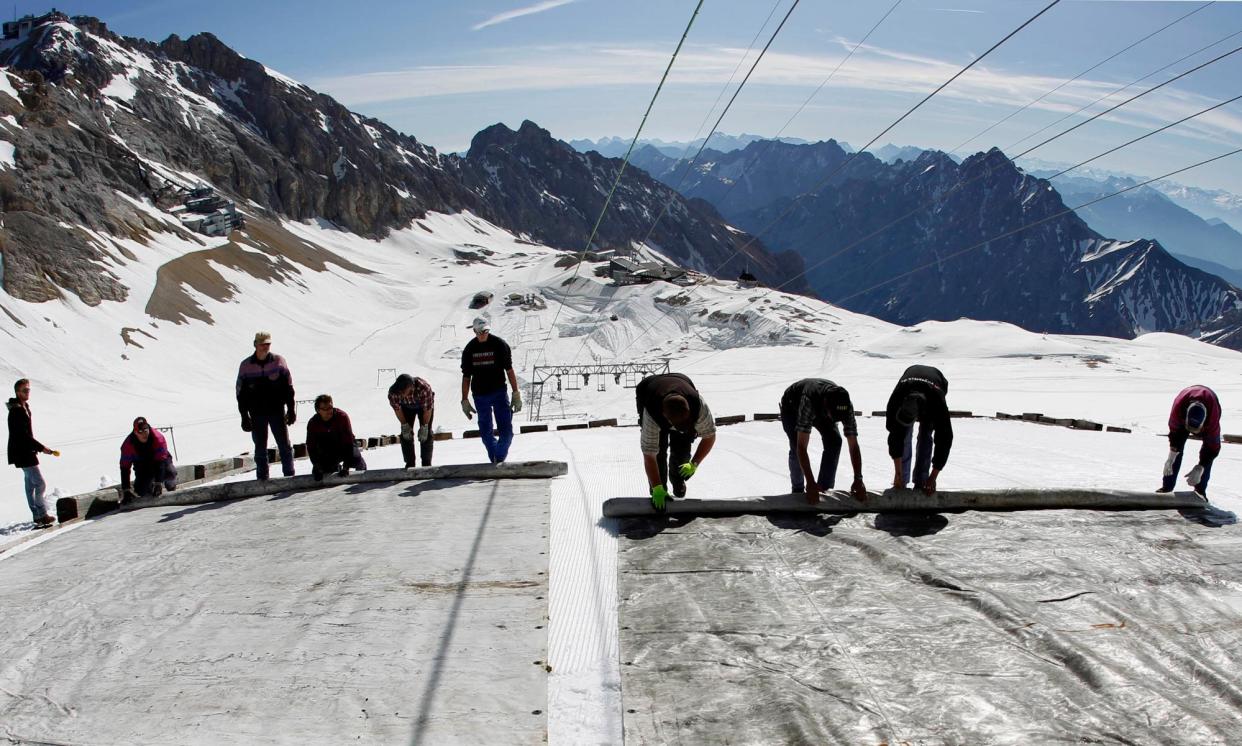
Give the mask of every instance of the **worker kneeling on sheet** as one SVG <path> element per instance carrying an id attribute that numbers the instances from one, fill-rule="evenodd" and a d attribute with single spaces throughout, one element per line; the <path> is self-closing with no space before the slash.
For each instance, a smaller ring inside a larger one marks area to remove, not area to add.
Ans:
<path id="1" fill-rule="evenodd" d="M 128 502 L 136 497 L 160 496 L 165 489 L 171 491 L 176 489 L 178 473 L 168 449 L 165 437 L 157 430 L 150 427 L 146 418 L 140 416 L 133 421 L 132 430 L 126 437 L 121 446 L 120 471 L 122 494 L 122 502 Z M 131 485 L 131 467 L 134 473 L 134 480 Z"/>
<path id="2" fill-rule="evenodd" d="M 714 417 L 689 378 L 680 373 L 650 375 L 640 381 L 636 389 L 636 400 L 641 429 L 640 441 L 652 504 L 658 510 L 663 510 L 669 496 L 667 486 L 671 477 L 674 497 L 685 497 L 686 481 L 693 476 L 712 448 L 716 439 Z M 703 438 L 693 456 L 689 453 L 695 437 Z"/>
<path id="3" fill-rule="evenodd" d="M 807 502 L 813 504 L 818 502 L 820 491 L 834 488 L 842 442 L 842 435 L 837 426 L 840 422 L 848 446 L 854 476 L 850 491 L 855 498 L 865 501 L 867 494 L 862 475 L 862 464 L 853 405 L 847 390 L 826 379 L 809 378 L 795 382 L 785 390 L 780 401 L 780 414 L 782 425 L 789 441 L 788 465 L 793 493 L 805 493 Z M 812 428 L 819 432 L 824 446 L 817 475 L 813 470 L 808 451 Z"/>
<path id="4" fill-rule="evenodd" d="M 913 475 L 913 486 L 929 495 L 935 494 L 937 486 L 937 477 L 947 463 L 953 440 L 953 432 L 946 400 L 948 381 L 940 371 L 932 366 L 914 365 L 905 371 L 891 394 L 886 410 L 886 419 L 888 451 L 894 463 L 893 488 L 904 489 Z M 913 441 L 916 422 L 918 426 L 917 444 Z"/>
<path id="5" fill-rule="evenodd" d="M 347 476 L 351 468 L 362 471 L 367 468 L 355 439 L 349 417 L 343 410 L 335 408 L 331 396 L 322 393 L 314 402 L 316 415 L 308 420 L 306 442 L 307 452 L 312 464 L 312 475 L 316 481 L 321 480 L 326 472 L 336 472 L 338 476 Z"/>
<path id="6" fill-rule="evenodd" d="M 1170 450 L 1164 466 L 1162 487 L 1156 492 L 1172 492 L 1177 474 L 1181 467 L 1185 445 L 1191 435 L 1199 436 L 1202 441 L 1198 463 L 1185 476 L 1187 483 L 1200 496 L 1206 498 L 1206 490 L 1211 474 L 1212 464 L 1221 449 L 1220 403 L 1215 393 L 1207 386 L 1195 385 L 1182 390 L 1175 399 L 1169 417 L 1169 438 Z"/>

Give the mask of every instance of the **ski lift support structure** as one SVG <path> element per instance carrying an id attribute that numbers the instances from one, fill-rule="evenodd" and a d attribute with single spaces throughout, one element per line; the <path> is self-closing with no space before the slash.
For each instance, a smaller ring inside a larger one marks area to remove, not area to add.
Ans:
<path id="1" fill-rule="evenodd" d="M 669 358 L 652 361 L 638 361 L 608 364 L 552 365 L 535 366 L 531 373 L 529 398 L 531 405 L 527 408 L 528 420 L 537 421 L 541 419 L 542 397 L 546 384 L 557 381 L 562 377 L 567 377 L 575 382 L 580 376 L 587 385 L 591 376 L 612 376 L 615 383 L 625 388 L 634 388 L 643 378 L 652 375 L 670 372 Z"/>

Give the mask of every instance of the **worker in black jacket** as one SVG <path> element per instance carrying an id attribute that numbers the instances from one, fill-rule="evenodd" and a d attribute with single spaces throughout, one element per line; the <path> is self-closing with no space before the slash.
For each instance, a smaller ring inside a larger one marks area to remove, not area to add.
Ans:
<path id="1" fill-rule="evenodd" d="M 789 441 L 788 465 L 793 493 L 805 493 L 807 501 L 812 504 L 818 502 L 820 490 L 833 489 L 841 450 L 843 434 L 847 442 L 854 475 L 850 493 L 857 499 L 865 501 L 867 493 L 862 477 L 862 460 L 857 438 L 858 431 L 849 391 L 827 379 L 807 378 L 791 384 L 782 395 L 779 408 L 782 425 Z M 823 445 L 823 450 L 818 471 L 813 470 L 809 455 L 810 434 L 813 429 L 819 432 Z M 838 431 L 838 423 L 842 425 L 843 433 Z"/>
<path id="2" fill-rule="evenodd" d="M 935 494 L 938 476 L 946 464 L 953 441 L 953 433 L 946 400 L 948 381 L 940 371 L 932 366 L 914 365 L 905 370 L 890 397 L 886 410 L 886 425 L 888 432 L 888 452 L 894 463 L 893 488 L 901 489 L 910 483 L 913 469 L 913 486 L 929 495 Z M 913 448 L 914 424 L 918 422 L 917 446 Z"/>
<path id="3" fill-rule="evenodd" d="M 667 486 L 671 477 L 675 497 L 685 497 L 687 480 L 693 476 L 712 448 L 716 438 L 714 417 L 691 380 L 683 374 L 671 373 L 645 377 L 636 388 L 636 400 L 640 423 L 640 443 L 653 506 L 662 511 L 669 496 Z M 701 437 L 702 441 L 691 458 L 690 448 L 696 437 Z"/>
<path id="4" fill-rule="evenodd" d="M 46 528 L 54 525 L 56 520 L 49 510 L 44 499 L 46 484 L 39 468 L 38 454 L 47 454 L 59 456 L 59 452 L 46 447 L 33 436 L 32 416 L 29 404 L 31 385 L 28 379 L 18 379 L 14 385 L 15 396 L 7 402 L 7 417 L 8 435 L 7 452 L 8 462 L 23 471 L 25 492 L 32 519 L 37 528 Z"/>

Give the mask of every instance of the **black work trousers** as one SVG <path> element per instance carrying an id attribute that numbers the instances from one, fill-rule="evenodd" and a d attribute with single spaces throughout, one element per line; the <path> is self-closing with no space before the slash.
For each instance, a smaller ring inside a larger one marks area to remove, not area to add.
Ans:
<path id="1" fill-rule="evenodd" d="M 691 460 L 691 449 L 695 436 L 691 434 L 686 434 L 676 430 L 661 430 L 659 437 L 659 449 L 656 457 L 661 482 L 666 488 L 671 479 L 675 496 L 681 496 L 685 494 L 685 480 L 681 478 L 678 468 Z"/>

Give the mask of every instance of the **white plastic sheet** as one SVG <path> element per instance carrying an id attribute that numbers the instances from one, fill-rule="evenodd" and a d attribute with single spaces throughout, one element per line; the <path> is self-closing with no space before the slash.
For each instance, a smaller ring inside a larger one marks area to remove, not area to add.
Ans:
<path id="1" fill-rule="evenodd" d="M 393 743 L 540 743 L 546 735 L 547 481 L 541 480 L 350 485 L 291 495 L 114 514 L 0 562 L 0 736 L 20 742 L 116 744 Z"/>
<path id="2" fill-rule="evenodd" d="M 969 513 L 942 515 L 788 516 L 620 521 L 619 618 L 626 743 L 1049 743 L 1089 741 L 1128 743 L 1225 743 L 1237 739 L 1242 706 L 1242 541 L 1235 527 L 1206 527 L 1173 513 L 1047 511 L 1036 513 Z"/>

